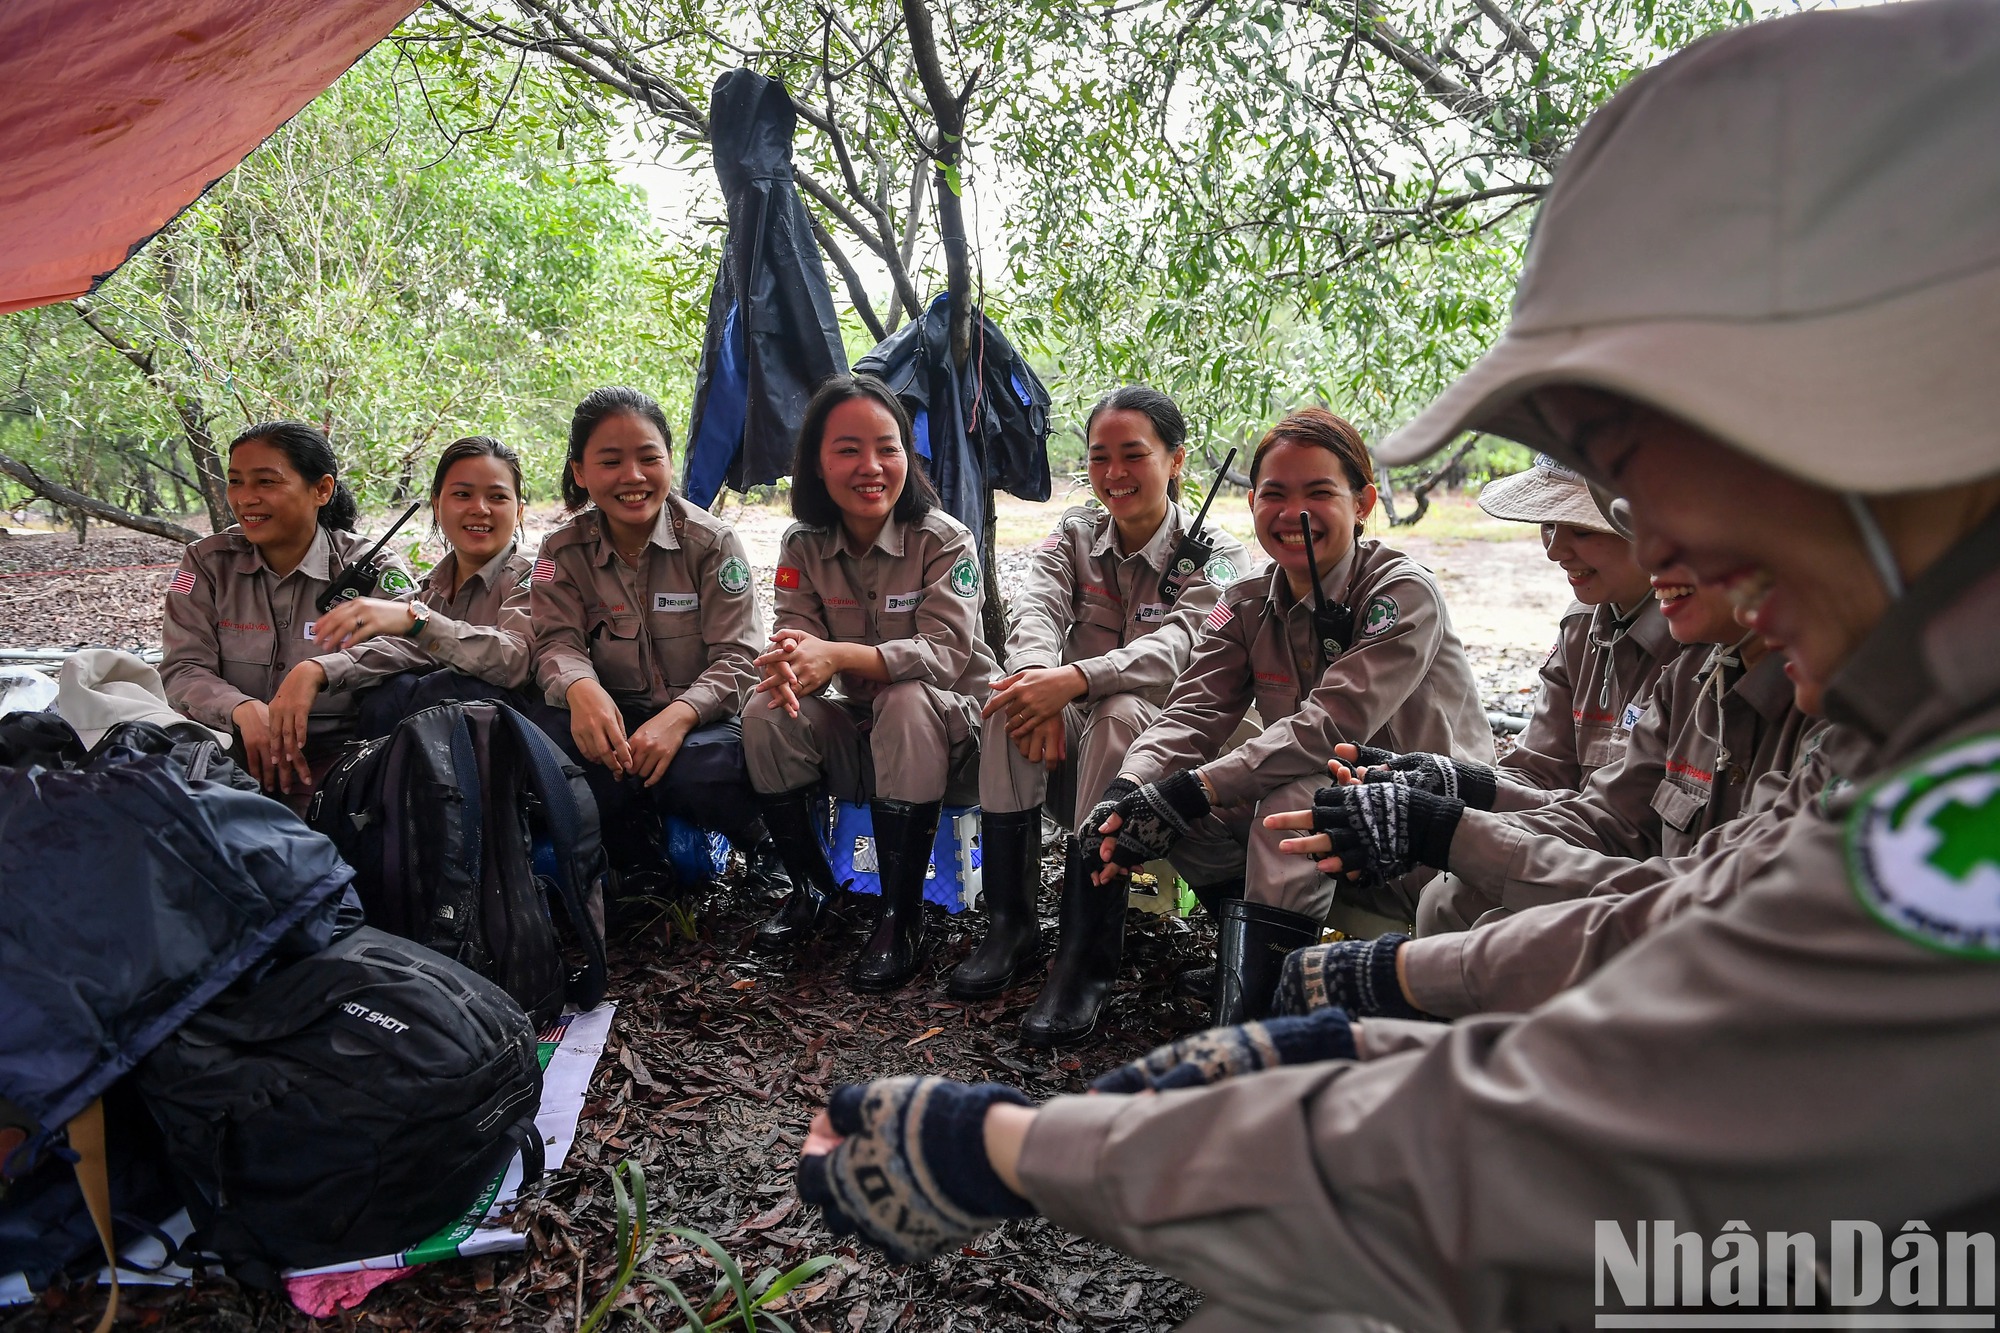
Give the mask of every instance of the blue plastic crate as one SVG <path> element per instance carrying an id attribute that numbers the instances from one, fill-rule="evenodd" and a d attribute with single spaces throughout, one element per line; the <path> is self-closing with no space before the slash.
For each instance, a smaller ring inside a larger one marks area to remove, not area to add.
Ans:
<path id="1" fill-rule="evenodd" d="M 979 807 L 947 807 L 943 809 L 925 884 L 925 899 L 955 914 L 975 903 L 980 890 Z M 836 881 L 850 881 L 854 891 L 878 896 L 880 889 L 869 807 L 837 800 L 829 858 Z"/>
<path id="2" fill-rule="evenodd" d="M 726 872 L 731 844 L 721 834 L 703 829 L 670 814 L 663 820 L 662 853 L 680 883 L 691 886 L 710 883 Z"/>

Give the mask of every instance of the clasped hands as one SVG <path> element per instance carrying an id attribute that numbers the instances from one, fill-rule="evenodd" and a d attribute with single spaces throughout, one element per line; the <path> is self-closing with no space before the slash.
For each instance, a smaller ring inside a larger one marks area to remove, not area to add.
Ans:
<path id="1" fill-rule="evenodd" d="M 1066 729 L 1064 712 L 1068 704 L 1085 695 L 1089 687 L 1080 669 L 1072 665 L 1052 668 L 1032 667 L 1019 670 L 991 683 L 994 695 L 982 708 L 982 718 L 999 713 L 1006 715 L 1008 736 L 1025 760 L 1041 763 L 1052 772 L 1066 760 Z"/>

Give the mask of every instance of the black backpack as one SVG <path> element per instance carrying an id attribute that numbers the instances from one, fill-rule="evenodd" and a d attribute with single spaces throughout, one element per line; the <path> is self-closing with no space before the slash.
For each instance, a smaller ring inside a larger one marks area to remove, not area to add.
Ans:
<path id="1" fill-rule="evenodd" d="M 363 925 L 312 956 L 284 965 L 254 985 L 239 987 L 191 1018 L 139 1066 L 138 1089 L 164 1136 L 168 1160 L 197 1229 L 187 1248 L 215 1257 L 239 1280 L 273 1288 L 283 1268 L 319 1266 L 403 1252 L 473 1209 L 519 1148 L 525 1184 L 542 1174 L 542 1142 L 535 1126 L 542 1084 L 535 1032 L 518 1006 L 494 983 L 413 943 Z"/>
<path id="2" fill-rule="evenodd" d="M 607 865 L 600 841 L 597 810 L 582 774 L 531 721 L 503 703 L 450 701 L 409 715 L 385 738 L 353 744 L 322 781 L 309 810 L 310 825 L 329 836 L 351 867 L 369 924 L 424 945 L 498 982 L 540 1026 L 557 1018 L 566 1004 L 586 1010 L 602 999 L 606 984 L 603 898 Z M 549 900 L 553 896 L 585 963 L 569 975 Z M 554 875 L 538 878 L 532 861 L 537 834 L 554 844 Z"/>

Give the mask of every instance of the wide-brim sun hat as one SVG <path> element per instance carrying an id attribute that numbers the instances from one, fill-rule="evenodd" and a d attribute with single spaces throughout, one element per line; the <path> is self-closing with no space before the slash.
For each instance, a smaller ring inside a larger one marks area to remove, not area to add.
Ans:
<path id="1" fill-rule="evenodd" d="M 1545 454 L 1537 456 L 1533 468 L 1488 482 L 1476 496 L 1479 507 L 1495 519 L 1532 524 L 1557 523 L 1605 533 L 1615 532 L 1613 526 L 1601 510 L 1582 474 Z"/>
<path id="2" fill-rule="evenodd" d="M 1546 385 L 1577 385 L 1611 391 L 1663 411 L 1781 470 L 1831 488 L 1873 495 L 1946 486 L 2000 473 L 2000 56 L 2000 5 L 1991 0 L 1920 0 L 1913 3 L 1785 16 L 1709 38 L 1639 76 L 1590 118 L 1541 205 L 1506 333 L 1461 378 L 1376 450 L 1386 464 L 1414 463 L 1471 429 L 1518 441 L 1588 473 L 1589 467 L 1536 411 L 1529 395 Z"/>

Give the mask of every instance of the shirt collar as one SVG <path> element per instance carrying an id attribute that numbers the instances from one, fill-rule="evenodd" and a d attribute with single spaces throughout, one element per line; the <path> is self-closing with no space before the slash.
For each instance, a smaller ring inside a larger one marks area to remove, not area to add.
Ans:
<path id="1" fill-rule="evenodd" d="M 901 558 L 905 552 L 905 526 L 892 512 L 868 550 L 878 551 L 895 558 Z M 830 560 L 847 550 L 847 533 L 843 524 L 837 523 L 824 532 L 821 542 L 823 556 Z"/>
<path id="2" fill-rule="evenodd" d="M 510 542 L 508 546 L 461 582 L 456 577 L 458 558 L 456 550 L 449 550 L 433 569 L 425 581 L 426 593 L 444 590 L 446 576 L 450 577 L 455 594 L 463 591 L 466 585 L 477 579 L 488 591 L 502 580 L 505 565 L 516 555 L 518 542 Z"/>
<path id="3" fill-rule="evenodd" d="M 333 566 L 334 549 L 328 529 L 316 524 L 313 540 L 293 573 L 303 573 L 311 578 L 330 583 L 337 573 Z M 265 560 L 261 548 L 252 544 L 249 548 L 252 569 L 270 573 L 274 580 L 283 581 Z"/>
<path id="4" fill-rule="evenodd" d="M 674 528 L 671 496 L 662 506 L 648 541 L 649 545 L 671 551 L 679 549 L 680 545 Z M 608 565 L 617 555 L 615 544 L 610 534 L 608 520 L 602 511 L 595 511 L 597 549 L 595 563 L 600 566 Z"/>
<path id="5" fill-rule="evenodd" d="M 1320 589 L 1330 603 L 1342 600 L 1361 554 L 1361 543 L 1357 540 L 1333 569 L 1324 573 L 1320 581 Z M 1293 597 L 1283 569 L 1275 560 L 1270 563 L 1270 583 L 1267 595 L 1271 603 L 1281 614 L 1298 603 Z M 1304 603 L 1310 606 L 1310 598 Z"/>
<path id="6" fill-rule="evenodd" d="M 1164 572 L 1182 535 L 1190 525 L 1187 514 L 1177 503 L 1169 501 L 1166 513 L 1154 532 L 1136 554 L 1156 571 Z M 1128 558 L 1118 549 L 1116 523 L 1107 511 L 1100 514 L 1097 534 L 1089 551 L 1093 557 Z"/>

